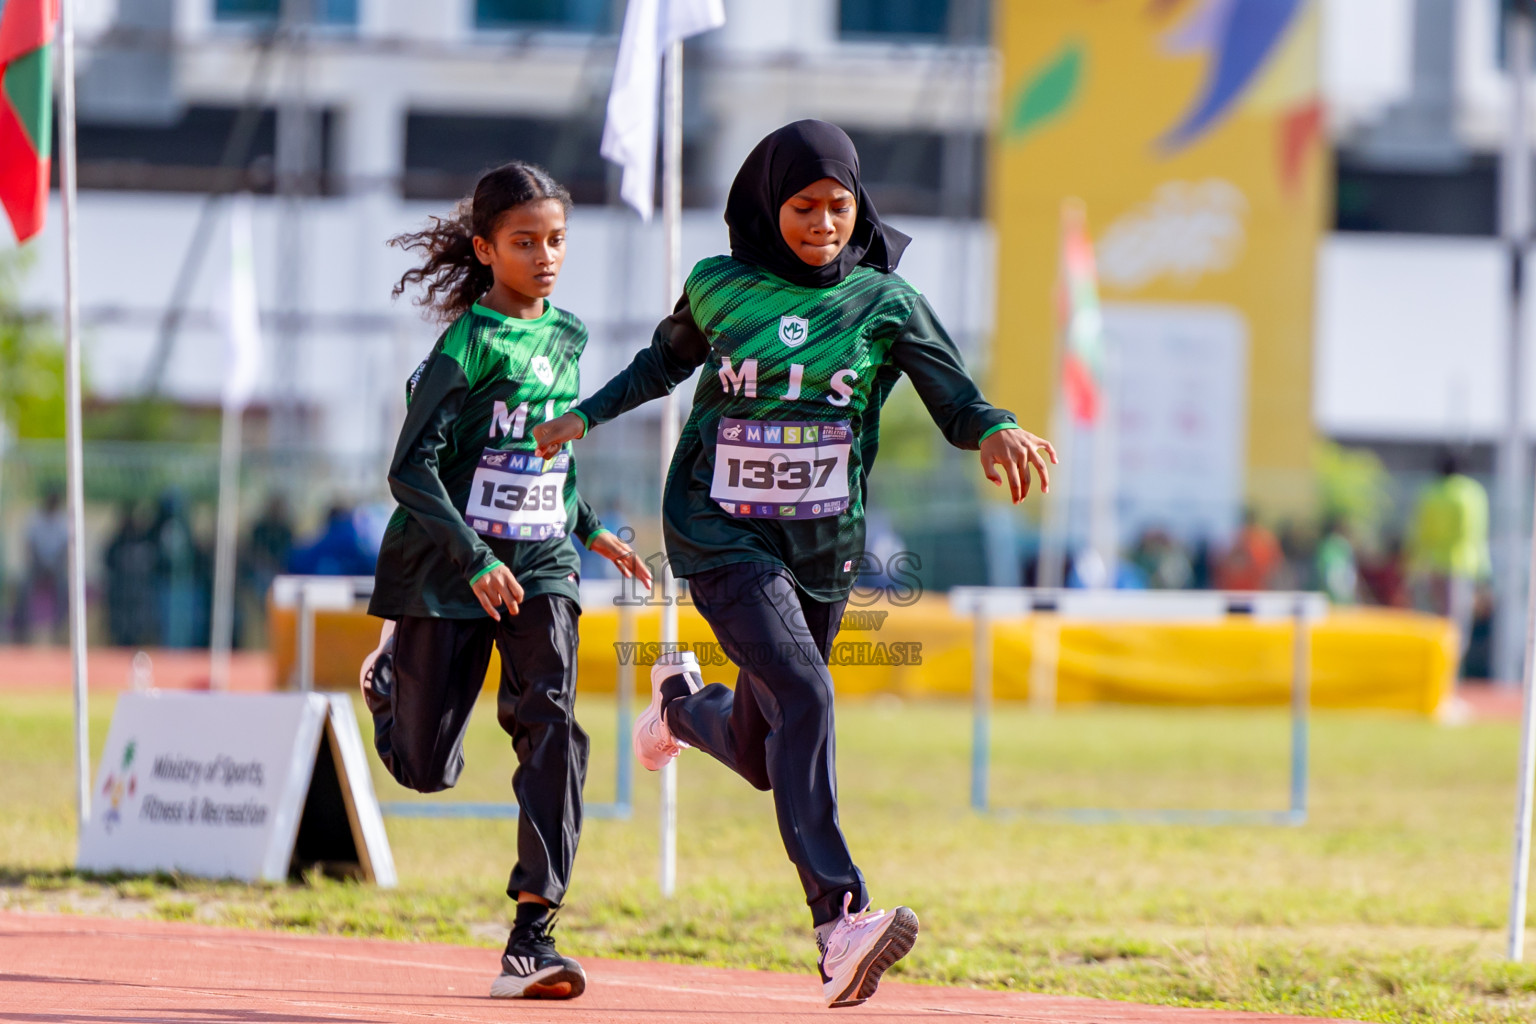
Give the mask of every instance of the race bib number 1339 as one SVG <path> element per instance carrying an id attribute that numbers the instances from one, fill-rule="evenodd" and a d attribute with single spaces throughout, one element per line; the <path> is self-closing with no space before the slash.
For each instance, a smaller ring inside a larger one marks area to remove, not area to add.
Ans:
<path id="1" fill-rule="evenodd" d="M 567 518 L 564 494 L 571 458 L 567 451 L 548 461 L 530 453 L 512 452 L 488 448 L 483 451 L 473 480 L 464 518 L 476 532 L 486 536 L 523 541 L 539 541 L 565 535 Z"/>

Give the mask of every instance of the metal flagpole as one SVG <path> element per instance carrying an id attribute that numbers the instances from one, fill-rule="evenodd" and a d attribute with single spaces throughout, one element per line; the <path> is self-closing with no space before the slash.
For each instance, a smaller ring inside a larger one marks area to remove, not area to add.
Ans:
<path id="1" fill-rule="evenodd" d="M 1531 520 L 1522 515 L 1524 466 L 1522 350 L 1523 318 L 1523 259 L 1530 223 L 1527 80 L 1536 43 L 1536 20 L 1528 0 L 1506 5 L 1507 66 L 1511 84 L 1510 123 L 1503 167 L 1505 240 L 1509 250 L 1510 270 L 1508 401 L 1505 436 L 1499 452 L 1499 556 L 1504 565 L 1498 597 L 1495 637 L 1496 675 L 1512 680 L 1518 648 L 1514 648 L 1520 543 L 1530 539 Z M 1532 685 L 1536 674 L 1536 596 L 1527 595 L 1524 639 L 1522 732 L 1507 949 L 1508 959 L 1519 962 L 1523 957 L 1533 806 L 1532 775 L 1536 744 L 1536 698 Z M 1534 562 L 1527 587 L 1536 587 L 1536 566 Z M 1536 560 L 1536 547 L 1533 543 L 1530 557 Z"/>
<path id="2" fill-rule="evenodd" d="M 1524 654 L 1522 728 L 1518 780 L 1511 895 L 1509 910 L 1507 952 L 1508 960 L 1518 962 L 1523 959 L 1533 813 L 1533 769 L 1536 765 L 1536 689 L 1536 611 L 1536 544 L 1532 544 L 1531 592 L 1528 596 Z"/>
<path id="3" fill-rule="evenodd" d="M 234 632 L 236 557 L 243 413 L 254 386 L 260 340 L 253 255 L 251 198 L 244 193 L 229 203 L 230 263 L 227 308 L 225 377 L 222 396 L 221 446 L 215 555 L 214 588 L 210 645 L 212 690 L 228 689 Z"/>
<path id="4" fill-rule="evenodd" d="M 1505 22 L 1507 63 L 1510 82 L 1509 120 L 1501 168 L 1501 227 L 1508 258 L 1506 400 L 1505 423 L 1496 458 L 1496 498 L 1494 564 L 1496 601 L 1493 637 L 1495 679 L 1511 682 L 1520 677 L 1522 570 L 1522 545 L 1526 542 L 1524 504 L 1527 495 L 1524 426 L 1524 389 L 1525 251 L 1531 231 L 1530 158 L 1528 82 L 1536 40 L 1536 15 L 1530 0 L 1508 4 Z"/>
<path id="5" fill-rule="evenodd" d="M 213 689 L 229 689 L 229 667 L 230 651 L 235 644 L 235 535 L 240 528 L 240 429 L 242 408 L 226 401 L 218 448 L 218 525 L 214 543 L 214 615 L 210 653 L 209 686 Z"/>
<path id="6" fill-rule="evenodd" d="M 669 314 L 682 288 L 681 255 L 681 193 L 682 77 L 683 46 L 680 40 L 670 43 L 665 56 L 663 104 L 663 229 L 664 234 L 666 307 Z M 665 897 L 675 892 L 676 877 L 677 782 L 675 761 L 661 769 L 661 818 L 660 889 Z M 661 616 L 661 642 L 663 651 L 678 640 L 677 585 L 668 563 L 664 559 L 659 585 L 665 600 Z M 670 392 L 664 400 L 660 427 L 661 479 L 666 480 L 679 431 L 678 399 Z"/>
<path id="7" fill-rule="evenodd" d="M 84 560 L 82 407 L 78 279 L 76 243 L 76 159 L 73 0 L 61 0 L 59 35 L 61 59 L 60 135 L 62 222 L 64 237 L 64 313 L 66 400 L 66 467 L 69 528 L 68 560 L 69 580 L 69 616 L 75 720 L 78 824 L 82 832 L 90 817 L 89 740 Z"/>
<path id="8" fill-rule="evenodd" d="M 239 470 L 241 461 L 243 404 L 225 400 L 222 411 L 220 467 L 218 493 L 213 606 L 211 621 L 211 643 L 210 688 L 217 691 L 228 689 L 234 629 L 235 571 L 239 500 Z"/>

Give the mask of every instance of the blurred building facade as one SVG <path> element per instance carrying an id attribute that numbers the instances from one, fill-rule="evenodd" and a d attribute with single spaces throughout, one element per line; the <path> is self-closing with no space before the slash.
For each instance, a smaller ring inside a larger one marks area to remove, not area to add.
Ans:
<path id="1" fill-rule="evenodd" d="M 662 293 L 661 234 L 617 203 L 617 176 L 597 155 L 623 0 L 79 0 L 80 281 L 91 390 L 105 402 L 156 392 L 184 402 L 216 403 L 224 358 L 219 315 L 228 251 L 218 191 L 256 191 L 258 275 L 268 356 L 259 393 L 273 445 L 325 452 L 347 470 L 327 473 L 351 501 L 377 496 L 403 405 L 403 383 L 438 331 L 390 288 L 410 260 L 384 242 L 449 209 L 482 169 L 515 156 L 544 163 L 576 196 L 568 261 L 554 300 L 586 320 L 593 338 L 582 370 L 588 391 L 625 363 L 670 303 Z M 1312 416 L 1322 435 L 1376 449 L 1392 467 L 1429 474 L 1442 444 L 1465 445 L 1475 471 L 1488 467 L 1502 416 L 1503 267 L 1497 235 L 1497 162 L 1506 102 L 1496 0 L 1319 0 L 1323 21 L 1322 80 L 1336 165 L 1332 225 L 1319 258 Z M 881 213 L 915 238 L 902 270 L 929 297 L 971 362 L 984 372 L 995 325 L 995 238 L 986 218 L 987 137 L 999 103 L 990 0 L 726 0 L 727 26 L 687 47 L 684 264 L 725 248 L 720 212 L 734 168 L 762 133 L 799 116 L 831 118 L 851 132 Z M 654 435 L 641 428 L 609 440 L 611 471 L 583 475 L 597 506 L 652 508 Z M 61 298 L 57 231 L 47 231 L 22 292 L 24 310 L 55 314 Z M 959 528 L 978 548 L 1012 544 L 1010 526 L 970 505 Z M 906 478 L 883 468 L 893 490 Z M 973 568 L 997 559 L 954 559 Z"/>

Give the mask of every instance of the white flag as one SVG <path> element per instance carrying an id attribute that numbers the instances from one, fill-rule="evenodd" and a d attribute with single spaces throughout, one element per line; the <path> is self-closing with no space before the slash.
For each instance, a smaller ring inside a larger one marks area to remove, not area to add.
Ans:
<path id="1" fill-rule="evenodd" d="M 231 258 L 226 327 L 226 368 L 222 401 L 227 408 L 242 409 L 254 394 L 260 370 L 261 356 L 261 340 L 254 265 L 251 201 L 249 195 L 238 195 L 230 201 L 230 220 Z"/>
<path id="2" fill-rule="evenodd" d="M 621 197 L 649 221 L 653 211 L 658 95 L 663 54 L 670 44 L 725 24 L 722 0 L 628 0 L 601 145 L 602 156 L 623 167 Z"/>

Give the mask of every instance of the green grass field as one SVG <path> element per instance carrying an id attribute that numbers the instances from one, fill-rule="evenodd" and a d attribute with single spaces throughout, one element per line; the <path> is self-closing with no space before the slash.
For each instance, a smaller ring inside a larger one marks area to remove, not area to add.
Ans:
<path id="1" fill-rule="evenodd" d="M 1334 713 L 1314 719 L 1312 821 L 1302 828 L 1073 826 L 974 816 L 967 810 L 970 713 L 964 704 L 873 700 L 840 706 L 839 759 L 843 825 L 879 905 L 909 903 L 923 919 L 923 937 L 895 976 L 917 981 L 1390 1021 L 1528 1021 L 1536 1018 L 1536 968 L 1501 959 L 1518 729 L 1512 722 L 1447 728 L 1411 717 Z M 97 880 L 74 876 L 70 712 L 65 695 L 0 695 L 0 906 L 99 913 L 133 913 L 240 926 L 499 945 L 511 917 L 503 891 L 514 848 L 514 823 L 393 821 L 388 825 L 402 885 L 392 893 L 318 878 L 289 886 L 250 886 L 170 878 Z M 810 972 L 815 956 L 797 882 L 778 840 L 770 800 L 695 751 L 682 759 L 678 895 L 668 902 L 657 895 L 656 781 L 641 771 L 632 821 L 589 821 L 560 935 L 571 954 L 647 958 Z M 1067 711 L 1045 719 L 1006 709 L 995 719 L 995 803 L 1042 807 L 1071 805 L 1281 807 L 1285 801 L 1287 724 L 1279 712 L 1111 710 Z M 447 799 L 509 799 L 513 754 L 486 706 L 471 728 L 465 780 Z M 579 705 L 595 749 L 587 799 L 607 802 L 613 791 L 614 705 L 594 698 Z M 103 743 L 112 704 L 93 704 L 93 740 Z M 406 795 L 375 773 L 382 800 Z"/>

